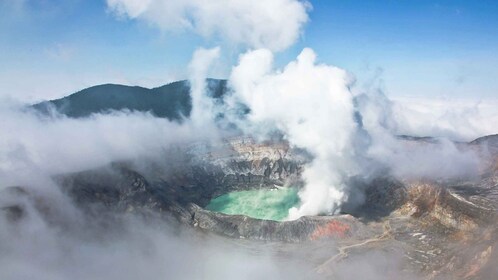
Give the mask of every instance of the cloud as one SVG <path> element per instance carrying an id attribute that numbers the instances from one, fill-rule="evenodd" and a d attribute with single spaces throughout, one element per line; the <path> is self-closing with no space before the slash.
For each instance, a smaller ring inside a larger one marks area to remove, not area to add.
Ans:
<path id="1" fill-rule="evenodd" d="M 197 0 L 170 1 L 148 0 L 107 0 L 108 8 L 117 15 L 144 21 L 167 31 L 192 31 L 207 38 L 222 38 L 230 43 L 256 49 L 241 55 L 238 65 L 233 68 L 229 80 L 233 93 L 227 99 L 226 114 L 246 132 L 263 138 L 277 131 L 295 147 L 304 149 L 313 156 L 313 161 L 307 165 L 303 174 L 305 186 L 299 193 L 301 204 L 290 211 L 289 218 L 294 219 L 304 215 L 335 214 L 341 210 L 341 205 L 356 195 L 347 182 L 353 176 L 367 177 L 379 170 L 388 170 L 395 177 L 438 177 L 470 175 L 477 170 L 478 158 L 470 151 L 462 151 L 449 140 L 442 139 L 440 144 L 413 146 L 396 139 L 397 134 L 446 136 L 455 139 L 465 139 L 495 132 L 496 116 L 492 105 L 485 114 L 481 105 L 453 109 L 431 103 L 418 106 L 414 103 L 401 103 L 387 99 L 380 91 L 354 92 L 352 75 L 334 66 L 317 63 L 315 53 L 308 48 L 282 69 L 273 69 L 274 52 L 287 48 L 297 40 L 308 18 L 309 2 L 293 0 L 248 1 L 220 0 L 207 1 Z M 212 121 L 216 108 L 205 92 L 206 78 L 212 65 L 219 57 L 220 48 L 197 49 L 189 66 L 189 78 L 192 88 L 193 110 L 191 119 L 181 124 L 158 118 L 146 113 L 116 112 L 106 115 L 96 114 L 84 119 L 71 119 L 58 115 L 42 118 L 31 112 L 12 109 L 0 104 L 0 185 L 30 185 L 61 219 L 56 224 L 48 222 L 29 200 L 13 201 L 26 207 L 27 217 L 15 224 L 0 216 L 0 270 L 5 279 L 129 279 L 146 278 L 199 279 L 305 279 L 306 269 L 287 261 L 275 262 L 271 254 L 258 250 L 257 256 L 213 238 L 175 232 L 176 226 L 154 220 L 147 221 L 131 216 L 105 220 L 106 228 L 98 227 L 100 217 L 87 217 L 65 197 L 51 179 L 53 175 L 101 167 L 115 161 L 145 159 L 173 160 L 177 158 L 162 158 L 166 149 L 172 144 L 216 138 L 219 132 Z M 345 279 L 356 276 L 380 279 L 393 260 L 390 256 L 372 255 L 338 267 L 338 274 Z M 230 115 L 241 103 L 249 108 L 248 116 Z M 56 46 L 53 55 L 62 59 L 67 55 L 61 46 Z"/>
<path id="2" fill-rule="evenodd" d="M 302 264 L 297 257 L 282 258 L 262 244 L 255 255 L 253 247 L 237 243 L 182 227 L 171 220 L 157 217 L 152 214 L 145 220 L 142 215 L 107 213 L 100 211 L 97 215 L 77 207 L 52 179 L 53 175 L 80 171 L 95 168 L 105 172 L 104 166 L 112 161 L 135 160 L 138 166 L 151 160 L 166 164 L 177 159 L 165 151 L 173 144 L 203 140 L 212 135 L 212 131 L 206 132 L 188 120 L 181 124 L 158 118 L 146 113 L 114 112 L 108 115 L 96 114 L 84 119 L 71 119 L 58 115 L 41 117 L 31 111 L 21 110 L 3 104 L 0 108 L 0 134 L 4 136 L 0 140 L 0 274 L 2 279 L 14 280 L 23 279 L 156 279 L 305 279 L 311 267 Z M 19 204 L 23 210 L 22 218 L 14 222 L 5 215 L 4 208 Z M 217 50 L 201 50 L 192 64 L 205 58 L 214 58 Z M 27 195 L 10 192 L 4 188 L 10 185 L 21 185 L 28 191 Z M 202 77 L 202 67 L 192 71 Z"/>
<path id="3" fill-rule="evenodd" d="M 393 99 L 393 116 L 399 124 L 397 133 L 416 136 L 428 136 L 445 137 L 453 140 L 464 141 L 469 141 L 482 136 L 498 133 L 497 123 L 498 125 L 498 100 L 489 99 L 482 101 L 473 101 L 461 99 L 416 98 L 398 97 Z"/>
<path id="4" fill-rule="evenodd" d="M 279 131 L 292 146 L 306 150 L 313 158 L 312 162 L 306 165 L 302 176 L 305 182 L 304 188 L 299 191 L 300 205 L 289 211 L 289 219 L 295 219 L 303 215 L 334 214 L 339 212 L 343 203 L 353 201 L 363 195 L 349 185 L 351 177 L 367 180 L 388 172 L 399 179 L 414 178 L 448 179 L 456 177 L 477 175 L 479 168 L 479 158 L 475 152 L 459 148 L 451 141 L 443 138 L 435 143 L 428 144 L 408 142 L 398 138 L 398 134 L 419 135 L 425 131 L 435 133 L 423 135 L 445 137 L 471 135 L 476 137 L 486 135 L 478 133 L 491 132 L 495 129 L 492 125 L 495 119 L 480 118 L 481 109 L 459 111 L 448 108 L 442 117 L 437 117 L 437 111 L 430 114 L 403 109 L 397 102 L 390 100 L 375 86 L 365 91 L 355 88 L 353 77 L 344 70 L 333 66 L 317 63 L 315 53 L 310 49 L 304 49 L 298 57 L 281 69 L 273 69 L 273 54 L 270 50 L 260 49 L 241 55 L 238 65 L 233 68 L 229 81 L 234 95 L 227 102 L 229 107 L 241 103 L 246 105 L 250 110 L 247 118 L 239 120 L 239 126 L 247 133 L 266 139 L 275 131 Z"/>
<path id="5" fill-rule="evenodd" d="M 209 68 L 218 57 L 219 59 L 220 47 L 210 49 L 205 49 L 201 48 L 195 51 L 192 60 L 189 65 L 189 72 L 190 92 L 192 100 L 192 110 L 190 114 L 190 119 L 194 126 L 199 129 L 205 129 L 209 131 L 217 131 L 213 121 L 215 113 L 214 112 L 214 108 L 213 99 L 207 96 L 206 91 L 206 79 L 208 76 L 208 72 Z"/>
<path id="6" fill-rule="evenodd" d="M 195 0 L 168 1 L 164 0 L 107 0 L 108 8 L 119 16 L 142 20 L 166 31 L 192 31 L 206 38 L 219 37 L 233 44 L 246 46 L 252 48 L 266 48 L 276 51 L 284 50 L 295 42 L 299 37 L 305 24 L 308 20 L 307 11 L 311 9 L 311 5 L 307 1 L 289 0 L 250 1 L 236 0 L 213 0 L 209 1 Z"/>
<path id="7" fill-rule="evenodd" d="M 256 256 L 253 247 L 249 248 L 243 244 L 224 240 L 183 227 L 168 220 L 152 216 L 145 219 L 138 215 L 120 215 L 100 211 L 98 215 L 93 215 L 78 208 L 51 183 L 38 182 L 36 191 L 32 192 L 34 199 L 13 195 L 8 202 L 23 205 L 23 217 L 16 221 L 9 221 L 5 214 L 0 215 L 0 276 L 4 280 L 39 279 L 45 280 L 72 279 L 205 279 L 307 279 L 307 272 L 310 268 L 298 263 L 298 259 L 280 258 L 260 245 Z M 0 199 L 0 206 L 4 207 L 8 193 L 2 192 Z M 44 204 L 42 208 L 36 206 L 38 202 Z"/>
<path id="8" fill-rule="evenodd" d="M 74 172 L 106 165 L 114 161 L 129 160 L 157 156 L 172 144 L 186 142 L 196 139 L 202 139 L 205 135 L 198 131 L 194 133 L 193 128 L 189 125 L 182 125 L 144 113 L 116 112 L 109 115 L 103 115 L 97 114 L 85 119 L 72 119 L 62 116 L 56 116 L 49 118 L 41 118 L 30 112 L 23 112 L 3 107 L 0 113 L 2 121 L 0 125 L 0 132 L 3 136 L 0 142 L 0 181 L 3 187 L 10 185 L 29 185 L 39 178 L 62 173 Z"/>
<path id="9" fill-rule="evenodd" d="M 332 214 L 339 210 L 343 201 L 347 199 L 343 177 L 355 170 L 353 139 L 356 129 L 354 117 L 353 97 L 348 88 L 350 78 L 346 71 L 335 67 L 315 63 L 316 55 L 311 49 L 304 49 L 295 61 L 290 62 L 282 71 L 272 69 L 272 53 L 267 50 L 256 50 L 242 55 L 238 66 L 234 68 L 230 79 L 230 83 L 237 97 L 250 108 L 249 121 L 255 123 L 256 127 L 273 127 L 284 133 L 287 140 L 296 147 L 306 149 L 315 159 L 305 170 L 303 176 L 307 186 L 299 194 L 302 203 L 299 208 L 291 209 L 289 218 L 297 218 L 303 215 L 312 215 L 320 213 Z"/>
<path id="10" fill-rule="evenodd" d="M 399 102 L 388 99 L 378 88 L 355 95 L 355 107 L 361 119 L 361 128 L 364 132 L 363 135 L 359 134 L 363 140 L 356 142 L 363 143 L 360 148 L 362 156 L 359 160 L 375 160 L 364 167 L 369 171 L 381 168 L 388 168 L 391 174 L 401 180 L 426 178 L 435 179 L 447 179 L 474 176 L 478 174 L 480 159 L 478 154 L 474 151 L 458 145 L 453 141 L 460 140 L 469 131 L 465 129 L 465 124 L 469 121 L 459 109 L 448 104 L 444 108 L 451 116 L 460 116 L 452 120 L 452 126 L 446 126 L 446 130 L 438 131 L 432 128 L 446 125 L 444 120 L 439 117 L 439 110 L 430 110 L 437 104 L 433 100 L 425 105 L 422 112 L 412 111 L 403 106 Z M 421 137 L 425 136 L 434 137 L 430 142 L 422 142 L 408 141 L 398 138 L 403 135 Z M 468 141 L 489 134 L 479 134 L 474 131 Z M 489 121 L 485 121 L 475 128 L 485 128 Z M 476 110 L 475 114 L 484 113 L 484 110 Z M 427 130 L 432 133 L 426 134 Z"/>

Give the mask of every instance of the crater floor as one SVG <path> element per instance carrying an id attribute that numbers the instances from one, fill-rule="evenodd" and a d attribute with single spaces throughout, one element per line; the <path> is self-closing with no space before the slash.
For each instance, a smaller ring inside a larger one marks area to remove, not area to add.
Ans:
<path id="1" fill-rule="evenodd" d="M 126 163 L 115 164 L 107 168 L 57 176 L 56 180 L 65 192 L 90 215 L 101 215 L 105 212 L 158 215 L 164 219 L 173 218 L 182 225 L 193 228 L 202 233 L 218 235 L 245 248 L 270 248 L 283 259 L 293 254 L 314 268 L 312 274 L 317 277 L 341 277 L 343 271 L 368 256 L 372 260 L 385 259 L 386 277 L 397 277 L 401 273 L 423 279 L 492 279 L 498 272 L 496 267 L 498 239 L 497 221 L 498 193 L 498 135 L 462 144 L 471 149 L 485 149 L 491 156 L 477 179 L 446 182 L 423 180 L 400 181 L 388 176 L 378 178 L 365 185 L 365 203 L 360 207 L 350 209 L 340 216 L 308 216 L 292 221 L 274 221 L 265 216 L 256 209 L 247 209 L 243 202 L 258 201 L 263 208 L 272 205 L 276 211 L 270 215 L 276 220 L 295 202 L 295 189 L 274 189 L 289 183 L 299 184 L 302 167 L 309 159 L 306 154 L 289 149 L 285 143 L 255 143 L 250 138 L 232 139 L 218 147 L 208 147 L 203 144 L 195 144 L 176 152 L 177 160 L 164 165 L 156 162 L 145 165 Z M 52 220 L 50 207 L 43 203 L 43 198 L 29 187 L 8 188 L 2 195 L 2 211 L 13 223 L 25 217 L 24 204 L 18 201 L 33 200 L 41 214 Z M 284 195 L 272 196 L 277 192 L 285 192 Z M 231 212 L 248 215 L 226 215 Z M 394 262 L 396 269 L 391 269 Z"/>

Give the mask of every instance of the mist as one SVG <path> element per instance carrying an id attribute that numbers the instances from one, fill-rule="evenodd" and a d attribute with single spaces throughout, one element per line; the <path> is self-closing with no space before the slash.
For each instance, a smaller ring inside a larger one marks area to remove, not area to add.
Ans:
<path id="1" fill-rule="evenodd" d="M 162 277 L 172 279 L 301 279 L 313 268 L 299 263 L 297 256 L 293 259 L 276 260 L 276 250 L 266 249 L 263 243 L 257 251 L 249 250 L 246 246 L 208 234 L 200 233 L 181 225 L 171 217 L 165 217 L 152 213 L 147 216 L 117 213 L 98 208 L 93 211 L 78 207 L 55 178 L 60 175 L 94 169 L 106 170 L 111 163 L 126 161 L 146 169 L 147 162 L 153 162 L 167 166 L 178 160 L 169 151 L 172 147 L 183 146 L 200 141 L 217 141 L 216 130 L 199 130 L 210 123 L 209 119 L 197 119 L 187 120 L 182 123 L 155 117 L 148 113 L 121 111 L 108 114 L 95 114 L 88 118 L 72 119 L 56 113 L 46 116 L 21 108 L 5 106 L 1 113 L 0 131 L 3 136 L 1 143 L 0 174 L 1 189 L 0 206 L 5 215 L 0 216 L 0 269 L 3 279 L 129 279 Z"/>
<path id="2" fill-rule="evenodd" d="M 3 105 L 1 112 L 0 175 L 3 209 L 22 204 L 25 218 L 13 223 L 8 216 L 1 216 L 0 237 L 2 241 L 1 268 L 6 279 L 36 278 L 41 279 L 120 279 L 153 278 L 159 275 L 172 279 L 299 279 L 308 278 L 316 268 L 301 262 L 303 255 L 297 251 L 282 259 L 279 249 L 266 249 L 264 244 L 254 251 L 237 242 L 232 243 L 215 236 L 202 234 L 177 224 L 173 219 L 155 216 L 145 218 L 131 214 L 101 213 L 94 215 L 76 206 L 53 178 L 58 175 L 105 167 L 112 163 L 127 161 L 146 169 L 149 161 L 168 166 L 168 162 L 178 160 L 168 149 L 174 146 L 200 142 L 217 142 L 234 132 L 224 131 L 221 122 L 230 122 L 244 135 L 248 135 L 259 141 L 271 139 L 276 131 L 294 148 L 303 149 L 312 156 L 302 175 L 305 185 L 299 192 L 300 204 L 289 211 L 288 219 L 293 220 L 306 215 L 339 214 L 343 204 L 361 200 L 363 190 L 354 189 L 349 184 L 352 177 L 368 181 L 386 172 L 400 180 L 426 178 L 434 180 L 447 180 L 478 175 L 482 156 L 473 150 L 460 148 L 453 140 L 472 139 L 477 133 L 490 131 L 490 122 L 473 121 L 474 127 L 459 134 L 460 129 L 469 119 L 453 118 L 459 111 L 443 113 L 452 120 L 438 128 L 437 116 L 431 121 L 414 118 L 418 111 L 398 109 L 403 105 L 391 100 L 380 90 L 362 91 L 354 87 L 354 75 L 342 69 L 317 62 L 317 56 L 312 49 L 304 49 L 301 54 L 282 69 L 273 68 L 273 52 L 266 49 L 250 51 L 241 55 L 228 80 L 230 92 L 219 105 L 207 93 L 205 80 L 209 75 L 209 67 L 219 56 L 219 48 L 198 50 L 193 56 L 189 69 L 193 109 L 190 117 L 179 121 L 158 118 L 147 112 L 116 111 L 77 119 L 69 118 L 55 111 L 50 115 L 41 115 L 16 103 Z M 385 275 L 382 266 L 396 276 L 402 271 L 392 254 L 375 254 L 342 262 L 334 270 L 335 276 L 345 279 L 354 274 L 381 280 Z M 439 132 L 434 140 L 424 144 L 415 144 L 397 135 L 426 135 L 426 131 Z M 20 195 L 6 186 L 21 186 L 28 190 L 28 195 Z M 248 114 L 240 114 L 240 105 L 248 108 Z M 481 116 L 479 107 L 474 108 L 472 116 Z M 223 121 L 214 116 L 225 111 Z"/>
<path id="3" fill-rule="evenodd" d="M 353 72 L 322 62 L 318 53 L 308 46 L 282 66 L 276 66 L 277 54 L 293 46 L 303 34 L 312 8 L 308 1 L 280 0 L 251 2 L 219 0 L 206 2 L 197 0 L 166 1 L 106 0 L 108 12 L 122 20 L 136 20 L 165 32 L 184 32 L 198 34 L 213 48 L 198 46 L 187 68 L 192 108 L 190 116 L 174 121 L 156 117 L 152 113 L 125 110 L 94 114 L 85 118 L 70 118 L 56 111 L 44 115 L 15 100 L 7 100 L 0 107 L 0 209 L 7 214 L 0 216 L 0 273 L 3 279 L 310 279 L 328 275 L 315 273 L 320 269 L 307 262 L 310 255 L 325 258 L 337 250 L 335 243 L 289 244 L 230 239 L 185 226 L 165 213 L 139 213 L 104 210 L 98 206 L 81 207 L 57 178 L 64 175 L 91 170 L 112 171 L 111 164 L 126 162 L 147 174 L 151 163 L 159 166 L 164 177 L 177 175 L 169 167 L 182 160 L 184 150 L 175 148 L 200 143 L 220 143 L 227 137 L 238 136 L 249 137 L 257 143 L 282 141 L 310 156 L 301 173 L 298 205 L 290 209 L 286 220 L 295 220 L 305 216 L 340 215 L 344 205 L 362 206 L 365 190 L 350 185 L 353 179 L 367 184 L 378 177 L 389 177 L 400 181 L 427 180 L 442 182 L 479 177 L 487 154 L 462 144 L 482 136 L 497 133 L 498 114 L 495 101 L 467 104 L 462 101 L 393 98 L 380 87 L 361 88 Z M 410 278 L 402 266 L 398 252 L 373 252 L 360 256 L 352 256 L 331 267 L 337 279 L 363 278 L 367 279 Z M 219 100 L 214 100 L 206 88 L 212 69 L 225 53 L 239 55 L 227 74 L 228 92 Z"/>
<path id="4" fill-rule="evenodd" d="M 480 156 L 473 150 L 459 148 L 454 141 L 461 139 L 471 140 L 470 135 L 478 137 L 477 131 L 489 131 L 486 127 L 492 126 L 494 118 L 488 119 L 478 118 L 479 124 L 471 118 L 461 117 L 451 117 L 451 123 L 437 117 L 423 115 L 423 119 L 416 118 L 421 112 L 400 109 L 400 104 L 390 100 L 378 87 L 365 91 L 355 86 L 355 76 L 342 69 L 317 62 L 317 57 L 312 49 L 304 49 L 298 57 L 281 69 L 274 68 L 272 51 L 261 49 L 241 54 L 238 65 L 233 68 L 228 82 L 234 91 L 228 104 L 245 104 L 250 110 L 249 115 L 238 123 L 244 131 L 261 139 L 270 138 L 273 131 L 279 131 L 292 146 L 308 151 L 313 157 L 313 161 L 304 167 L 303 178 L 306 186 L 299 192 L 300 206 L 290 210 L 288 219 L 296 219 L 304 215 L 333 214 L 341 212 L 341 205 L 362 195 L 348 186 L 348 180 L 353 177 L 360 177 L 367 181 L 386 171 L 399 179 L 421 178 L 441 180 L 477 176 L 480 168 Z M 418 136 L 437 131 L 436 138 L 425 144 L 418 144 L 399 138 L 400 135 Z M 460 116 L 459 111 L 448 109 L 444 114 L 448 116 Z M 473 122 L 474 126 L 460 133 L 460 128 L 469 122 Z M 479 116 L 479 110 L 475 109 L 473 114 Z"/>
<path id="5" fill-rule="evenodd" d="M 0 206 L 10 214 L 0 216 L 1 269 L 4 279 L 24 279 L 28 278 L 45 279 L 135 279 L 140 277 L 153 278 L 159 275 L 171 279 L 250 279 L 309 279 L 315 268 L 301 262 L 302 253 L 295 251 L 283 258 L 277 249 L 267 249 L 267 244 L 254 245 L 259 249 L 250 249 L 237 242 L 228 242 L 220 237 L 202 234 L 179 225 L 175 220 L 153 215 L 148 217 L 99 211 L 94 212 L 78 207 L 54 178 L 60 175 L 99 168 L 104 169 L 111 163 L 126 161 L 145 166 L 147 162 L 158 162 L 167 167 L 168 162 L 177 160 L 168 150 L 173 146 L 204 141 L 216 141 L 224 135 L 209 116 L 212 112 L 199 112 L 202 117 L 189 119 L 179 122 L 155 117 L 149 113 L 118 111 L 105 114 L 95 114 L 87 118 L 72 119 L 57 113 L 47 116 L 15 105 L 3 107 L 0 113 L 3 121 L 0 126 L 2 132 L 0 170 L 1 193 Z M 198 97 L 193 97 L 193 104 L 212 103 L 200 84 Z M 15 204 L 22 207 L 22 219 L 15 219 Z M 8 186 L 21 186 L 19 190 Z"/>
<path id="6" fill-rule="evenodd" d="M 50 117 L 40 117 L 34 112 L 23 112 L 13 109 L 0 112 L 2 119 L 0 127 L 3 136 L 0 144 L 2 152 L 0 156 L 0 169 L 3 185 L 22 184 L 32 176 L 38 174 L 42 176 L 47 176 L 62 173 L 74 172 L 106 165 L 112 162 L 117 161 L 156 155 L 173 143 L 187 142 L 192 140 L 192 128 L 164 119 L 156 118 L 147 113 L 116 112 L 108 115 L 97 114 L 85 119 L 73 119 L 58 115 Z M 200 140 L 202 135 L 198 134 Z"/>
<path id="7" fill-rule="evenodd" d="M 2 207 L 10 202 L 22 205 L 25 212 L 23 219 L 13 222 L 4 215 L 0 216 L 0 249 L 0 268 L 3 279 L 135 279 L 139 278 L 196 279 L 302 279 L 310 268 L 291 260 L 280 263 L 275 261 L 274 253 L 262 246 L 256 253 L 241 245 L 213 236 L 198 233 L 178 225 L 172 220 L 152 216 L 147 218 L 131 214 L 123 215 L 101 212 L 96 215 L 89 214 L 75 207 L 69 198 L 55 191 L 47 193 L 49 186 L 38 183 L 35 190 L 25 197 L 2 191 Z"/>

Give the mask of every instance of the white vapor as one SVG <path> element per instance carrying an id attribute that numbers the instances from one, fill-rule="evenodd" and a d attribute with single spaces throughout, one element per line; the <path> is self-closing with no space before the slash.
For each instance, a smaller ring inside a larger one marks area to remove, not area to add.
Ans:
<path id="1" fill-rule="evenodd" d="M 220 49 L 218 46 L 218 48 L 208 49 L 198 49 L 194 54 L 192 60 L 189 65 L 190 75 L 189 79 L 190 85 L 190 93 L 192 100 L 192 110 L 190 114 L 190 120 L 195 129 L 202 129 L 213 132 L 216 132 L 216 128 L 213 121 L 214 109 L 213 99 L 206 95 L 206 79 L 208 76 L 209 67 L 213 64 L 213 61 L 219 57 Z"/>
<path id="2" fill-rule="evenodd" d="M 76 207 L 73 202 L 56 188 L 46 183 L 37 182 L 35 190 L 30 190 L 30 196 L 14 195 L 4 191 L 0 199 L 0 206 L 21 205 L 23 210 L 22 218 L 14 222 L 5 215 L 0 215 L 0 279 L 7 280 L 38 279 L 42 280 L 71 279 L 207 279 L 303 279 L 311 268 L 305 266 L 294 260 L 277 262 L 272 251 L 261 249 L 256 257 L 245 246 L 232 243 L 207 235 L 201 235 L 158 217 L 149 217 L 148 221 L 139 216 L 130 215 L 113 216 L 108 213 L 91 215 Z"/>
<path id="3" fill-rule="evenodd" d="M 259 250 L 257 257 L 243 245 L 231 244 L 205 234 L 198 234 L 183 229 L 168 219 L 127 214 L 113 216 L 109 213 L 101 212 L 96 216 L 76 206 L 72 198 L 68 197 L 53 180 L 53 176 L 97 168 L 105 171 L 108 164 L 115 161 L 132 160 L 139 164 L 148 160 L 166 162 L 178 160 L 165 152 L 172 144 L 208 139 L 214 132 L 199 129 L 198 124 L 185 120 L 182 124 L 155 117 L 147 113 L 115 112 L 107 115 L 95 114 L 87 118 L 73 119 L 58 115 L 40 117 L 36 113 L 9 107 L 4 104 L 0 108 L 0 211 L 0 278 L 12 280 L 29 279 L 151 279 L 302 279 L 311 268 L 302 266 L 295 261 L 277 260 L 271 251 Z M 23 216 L 18 220 L 9 219 L 8 207 L 21 206 Z M 6 188 L 13 185 L 22 187 L 24 191 Z"/>
<path id="4" fill-rule="evenodd" d="M 28 184 L 27 180 L 31 178 L 36 182 L 37 175 L 48 176 L 61 173 L 75 172 L 105 165 L 115 161 L 138 159 L 142 157 L 151 157 L 159 154 L 173 143 L 179 143 L 187 141 L 192 138 L 194 134 L 191 127 L 155 117 L 146 113 L 117 112 L 109 115 L 96 114 L 88 118 L 80 119 L 73 119 L 61 116 L 50 118 L 39 118 L 34 114 L 13 109 L 0 110 L 0 132 L 2 136 L 0 143 L 0 180 L 3 187 L 14 184 Z M 204 137 L 198 130 L 195 134 L 196 139 Z"/>
<path id="5" fill-rule="evenodd" d="M 299 37 L 304 25 L 308 20 L 307 11 L 312 7 L 307 1 L 289 0 L 246 1 L 242 0 L 181 0 L 177 1 L 159 0 L 107 0 L 108 7 L 114 12 L 120 16 L 143 20 L 166 31 L 192 31 L 204 37 L 219 37 L 231 43 L 256 48 L 266 48 L 276 51 L 284 50 L 295 42 Z"/>
<path id="6" fill-rule="evenodd" d="M 381 91 L 375 90 L 364 92 L 354 87 L 354 78 L 345 71 L 336 67 L 316 63 L 316 54 L 310 49 L 304 49 L 297 58 L 282 69 L 273 69 L 273 54 L 270 50 L 260 49 L 242 54 L 238 65 L 233 68 L 229 81 L 233 94 L 227 103 L 230 109 L 240 103 L 249 107 L 248 122 L 242 120 L 239 124 L 247 133 L 266 138 L 272 131 L 279 130 L 292 146 L 304 149 L 313 156 L 312 162 L 305 166 L 303 174 L 305 185 L 299 193 L 300 206 L 290 209 L 288 219 L 295 219 L 304 215 L 334 214 L 339 212 L 343 203 L 354 201 L 361 195 L 349 186 L 349 179 L 358 176 L 367 180 L 386 171 L 400 179 L 417 178 L 445 179 L 478 175 L 480 159 L 473 150 L 463 150 L 449 140 L 442 138 L 431 144 L 412 143 L 398 138 L 399 134 L 419 135 L 425 126 L 437 127 L 439 120 L 431 115 L 421 115 L 421 119 L 413 118 L 413 112 L 401 110 L 399 104 L 389 100 Z M 482 136 L 475 132 L 492 132 L 494 119 L 482 119 L 480 124 L 455 111 L 451 116 L 452 124 L 445 126 L 446 131 L 435 136 L 475 135 Z M 460 127 L 474 121 L 471 131 Z M 476 110 L 473 115 L 479 115 L 480 110 Z"/>
<path id="7" fill-rule="evenodd" d="M 35 112 L 21 110 L 23 104 L 16 104 L 12 101 L 4 102 L 0 108 L 0 158 L 0 187 L 16 184 L 30 184 L 26 180 L 36 181 L 36 178 L 94 168 L 118 161 L 131 160 L 147 157 L 158 157 L 173 144 L 204 140 L 218 140 L 219 133 L 213 121 L 213 110 L 212 99 L 206 95 L 206 79 L 210 63 L 218 56 L 219 48 L 209 50 L 200 49 L 196 52 L 189 67 L 192 102 L 191 118 L 183 121 L 183 123 L 173 122 L 163 118 L 157 118 L 148 113 L 119 111 L 108 114 L 94 114 L 87 118 L 74 119 L 58 114 L 48 117 L 38 117 Z"/>
<path id="8" fill-rule="evenodd" d="M 272 53 L 267 50 L 257 50 L 241 56 L 239 65 L 233 69 L 230 79 L 230 83 L 237 97 L 251 109 L 249 120 L 257 124 L 274 127 L 283 132 L 292 145 L 306 149 L 315 159 L 305 170 L 303 176 L 307 186 L 299 193 L 302 203 L 300 207 L 291 209 L 289 218 L 322 213 L 335 214 L 346 198 L 344 178 L 357 170 L 354 156 L 353 137 L 357 128 L 353 116 L 353 97 L 348 88 L 349 76 L 344 70 L 331 66 L 316 64 L 314 51 L 305 48 L 296 60 L 290 63 L 281 71 L 272 71 Z"/>
<path id="9" fill-rule="evenodd" d="M 203 140 L 217 140 L 225 135 L 217 121 L 217 112 L 229 117 L 226 121 L 252 136 L 263 138 L 277 131 L 294 147 L 306 150 L 314 159 L 303 170 L 304 187 L 299 191 L 300 204 L 289 211 L 288 219 L 296 219 L 304 215 L 337 214 L 344 203 L 354 201 L 355 191 L 348 184 L 352 177 L 383 174 L 403 178 L 473 176 L 478 170 L 479 158 L 470 150 L 461 150 L 451 141 L 442 138 L 438 144 L 417 145 L 397 138 L 398 134 L 426 136 L 434 135 L 469 140 L 482 134 L 496 133 L 498 117 L 495 111 L 483 114 L 480 105 L 468 110 L 437 110 L 428 112 L 427 107 L 391 101 L 380 92 L 357 92 L 354 88 L 354 78 L 346 71 L 334 66 L 317 63 L 314 51 L 306 47 L 295 60 L 280 69 L 273 69 L 274 52 L 283 51 L 297 41 L 306 23 L 311 5 L 305 0 L 277 0 L 255 1 L 232 0 L 106 0 L 109 10 L 116 15 L 145 22 L 166 31 L 190 31 L 207 38 L 216 38 L 250 50 L 240 56 L 238 64 L 232 68 L 228 81 L 230 89 L 224 98 L 225 104 L 216 103 L 206 95 L 206 80 L 213 65 L 220 56 L 220 48 L 197 49 L 188 68 L 193 109 L 189 118 L 180 123 L 155 117 L 151 114 L 123 111 L 106 114 L 94 114 L 87 118 L 73 119 L 61 115 L 41 116 L 30 110 L 14 108 L 0 102 L 0 208 L 4 214 L 20 205 L 24 216 L 16 221 L 9 220 L 9 215 L 0 215 L 0 279 L 310 279 L 311 275 L 299 260 L 277 257 L 264 250 L 253 250 L 259 243 L 235 243 L 241 246 L 231 246 L 229 241 L 216 239 L 205 233 L 185 231 L 164 217 L 138 217 L 130 213 L 97 215 L 77 207 L 52 179 L 57 175 L 104 167 L 113 162 L 132 160 L 138 165 L 152 161 L 173 162 L 179 159 L 165 152 L 174 144 Z M 338 268 L 338 275 L 346 279 L 354 276 L 381 279 L 392 258 L 374 255 Z M 24 186 L 28 191 L 15 196 L 9 193 L 8 185 Z M 226 111 L 216 111 L 225 106 Z"/>
<path id="10" fill-rule="evenodd" d="M 398 134 L 418 136 L 427 136 L 446 137 L 453 140 L 464 141 L 470 141 L 476 138 L 486 135 L 494 134 L 498 132 L 498 100 L 494 99 L 479 101 L 455 99 L 419 98 L 399 98 L 393 98 L 393 114 L 399 124 L 398 127 Z"/>

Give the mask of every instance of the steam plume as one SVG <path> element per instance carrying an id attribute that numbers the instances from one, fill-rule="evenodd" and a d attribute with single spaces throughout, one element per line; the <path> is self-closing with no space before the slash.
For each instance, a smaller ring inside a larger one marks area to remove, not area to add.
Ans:
<path id="1" fill-rule="evenodd" d="M 295 0 L 240 1 L 226 0 L 213 0 L 209 1 L 197 0 L 166 1 L 161 0 L 107 0 L 108 7 L 117 14 L 134 19 L 141 19 L 166 31 L 191 31 L 207 38 L 212 37 L 220 37 L 231 43 L 239 45 L 257 48 L 268 48 L 274 51 L 280 51 L 292 45 L 298 38 L 304 25 L 308 20 L 307 12 L 311 6 L 308 2 Z"/>
<path id="2" fill-rule="evenodd" d="M 249 124 L 242 124 L 248 133 L 263 136 L 276 129 L 281 132 L 291 145 L 308 151 L 313 157 L 313 161 L 306 166 L 303 175 L 305 186 L 299 193 L 301 205 L 289 211 L 289 219 L 295 219 L 303 215 L 334 214 L 339 212 L 343 203 L 361 195 L 348 185 L 348 179 L 358 176 L 367 180 L 382 170 L 389 170 L 395 176 L 402 178 L 416 177 L 445 178 L 477 175 L 479 160 L 475 152 L 459 150 L 453 142 L 442 139 L 430 145 L 408 145 L 396 137 L 404 123 L 398 123 L 395 116 L 396 104 L 389 100 L 381 91 L 364 92 L 358 91 L 353 85 L 353 77 L 340 68 L 316 63 L 316 54 L 310 49 L 304 49 L 297 58 L 282 69 L 273 69 L 273 55 L 270 50 L 260 49 L 242 54 L 239 63 L 232 71 L 229 81 L 234 93 L 231 105 L 241 102 L 251 108 L 248 118 Z"/>
<path id="3" fill-rule="evenodd" d="M 298 147 L 306 149 L 314 156 L 314 160 L 305 170 L 303 176 L 307 186 L 300 194 L 302 204 L 299 208 L 291 209 L 289 218 L 322 213 L 332 214 L 339 210 L 340 204 L 347 198 L 344 189 L 343 177 L 355 172 L 357 168 L 354 160 L 353 135 L 357 129 L 353 116 L 353 98 L 348 88 L 350 79 L 345 71 L 335 67 L 315 63 L 315 53 L 310 49 L 304 49 L 296 60 L 290 63 L 281 71 L 272 71 L 272 53 L 267 50 L 258 50 L 242 55 L 239 64 L 233 70 L 230 80 L 236 94 L 251 110 L 249 121 L 271 126 L 283 132 L 289 142 Z"/>

